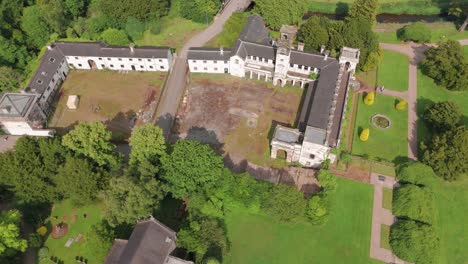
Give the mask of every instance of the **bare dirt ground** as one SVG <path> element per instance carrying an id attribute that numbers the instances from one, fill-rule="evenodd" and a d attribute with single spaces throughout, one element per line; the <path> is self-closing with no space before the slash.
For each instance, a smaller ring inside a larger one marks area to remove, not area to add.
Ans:
<path id="1" fill-rule="evenodd" d="M 209 144 L 220 154 L 224 156 L 225 164 L 232 170 L 236 172 L 247 172 L 258 179 L 268 181 L 276 184 L 281 183 L 292 185 L 296 185 L 298 189 L 306 193 L 312 193 L 318 189 L 314 171 L 291 167 L 283 160 L 270 159 L 270 141 L 275 125 L 279 123 L 290 126 L 294 125 L 301 100 L 303 90 L 298 87 L 279 88 L 265 82 L 249 80 L 223 75 L 192 74 L 190 83 L 178 112 L 179 117 L 175 127 L 177 138 L 184 138 L 197 140 Z"/>
<path id="2" fill-rule="evenodd" d="M 134 72 L 122 73 L 107 71 L 71 71 L 60 92 L 56 110 L 51 120 L 50 127 L 56 128 L 59 133 L 65 133 L 74 127 L 78 122 L 89 121 L 103 121 L 114 134 L 118 138 L 124 138 L 128 137 L 140 111 L 144 111 L 148 108 L 150 103 L 157 100 L 160 95 L 166 73 L 155 72 L 148 73 Z M 66 103 L 69 95 L 79 95 L 80 101 L 77 110 L 67 110 Z"/>

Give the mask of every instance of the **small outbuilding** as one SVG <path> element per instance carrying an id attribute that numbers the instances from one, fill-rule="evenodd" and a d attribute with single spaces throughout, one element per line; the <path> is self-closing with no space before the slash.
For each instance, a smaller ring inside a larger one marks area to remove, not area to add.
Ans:
<path id="1" fill-rule="evenodd" d="M 76 110 L 78 107 L 79 101 L 79 97 L 76 95 L 71 95 L 68 97 L 67 104 L 67 108 L 70 110 Z"/>

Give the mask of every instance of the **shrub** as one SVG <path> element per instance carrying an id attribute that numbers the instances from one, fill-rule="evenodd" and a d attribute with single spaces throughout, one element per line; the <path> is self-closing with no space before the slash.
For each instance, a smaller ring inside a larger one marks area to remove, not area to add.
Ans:
<path id="1" fill-rule="evenodd" d="M 326 222 L 328 214 L 328 203 L 327 196 L 325 195 L 314 195 L 308 200 L 306 212 L 307 217 L 310 219 L 313 224 L 322 224 Z"/>
<path id="2" fill-rule="evenodd" d="M 390 235 L 390 244 L 394 253 L 399 257 L 404 260 L 418 264 L 423 264 L 433 263 L 438 251 L 439 244 L 439 240 L 433 227 L 429 225 L 415 222 L 410 220 L 400 220 L 391 226 Z"/>
<path id="3" fill-rule="evenodd" d="M 364 99 L 364 103 L 367 105 L 373 105 L 375 100 L 375 93 L 373 92 L 368 92 L 365 97 Z"/>
<path id="4" fill-rule="evenodd" d="M 431 32 L 429 28 L 424 23 L 420 22 L 416 22 L 405 26 L 399 30 L 398 29 L 397 35 L 399 39 L 405 41 L 426 42 L 430 42 L 431 38 Z"/>
<path id="5" fill-rule="evenodd" d="M 407 104 L 406 100 L 402 99 L 400 99 L 396 105 L 395 108 L 400 111 L 405 110 L 407 105 Z"/>
<path id="6" fill-rule="evenodd" d="M 318 172 L 317 177 L 317 178 L 321 186 L 322 190 L 326 192 L 335 190 L 337 185 L 336 178 L 330 171 L 325 169 L 322 169 Z"/>
<path id="7" fill-rule="evenodd" d="M 220 263 L 219 260 L 213 257 L 209 257 L 211 258 L 207 258 L 204 262 L 204 264 L 218 264 Z"/>
<path id="8" fill-rule="evenodd" d="M 44 259 L 48 257 L 49 253 L 49 249 L 47 247 L 43 247 L 39 249 L 38 254 L 39 259 Z"/>
<path id="9" fill-rule="evenodd" d="M 153 21 L 148 24 L 148 27 L 151 33 L 156 35 L 157 34 L 161 33 L 162 25 L 160 21 L 158 19 L 157 21 Z"/>
<path id="10" fill-rule="evenodd" d="M 127 35 L 125 31 L 111 28 L 106 30 L 101 34 L 101 39 L 108 44 L 113 45 L 128 45 L 130 42 Z"/>
<path id="11" fill-rule="evenodd" d="M 36 231 L 36 233 L 40 234 L 41 236 L 45 236 L 48 230 L 47 231 L 47 227 L 43 226 L 40 226 Z"/>
<path id="12" fill-rule="evenodd" d="M 367 128 L 363 129 L 363 130 L 360 135 L 360 140 L 364 142 L 368 140 L 370 134 L 370 130 Z"/>
<path id="13" fill-rule="evenodd" d="M 318 74 L 314 72 L 313 72 L 309 74 L 309 79 L 316 80 L 318 78 Z"/>
<path id="14" fill-rule="evenodd" d="M 304 216 L 306 205 L 306 201 L 303 196 L 303 194 L 293 187 L 281 184 L 280 184 L 273 187 L 271 191 L 262 195 L 261 204 L 261 208 L 267 213 L 273 216 L 282 221 L 286 222 L 299 219 Z"/>
<path id="15" fill-rule="evenodd" d="M 435 178 L 436 180 L 436 175 L 430 166 L 424 164 L 419 162 L 409 162 L 401 165 L 397 167 L 396 173 L 397 177 L 401 183 L 408 183 L 423 186 L 429 186 L 433 185 Z"/>
<path id="16" fill-rule="evenodd" d="M 393 204 L 392 208 L 393 214 L 399 217 L 403 217 L 422 222 L 428 223 L 432 223 L 433 219 L 434 212 L 434 208 L 433 204 L 434 200 L 432 192 L 425 187 L 419 187 L 415 185 L 410 184 L 406 184 L 401 187 L 394 190 L 393 195 Z"/>
<path id="17" fill-rule="evenodd" d="M 42 246 L 44 241 L 41 235 L 37 233 L 33 233 L 29 235 L 28 246 L 34 248 L 38 248 Z"/>
<path id="18" fill-rule="evenodd" d="M 423 114 L 423 118 L 427 125 L 434 129 L 438 132 L 442 132 L 453 128 L 457 126 L 462 120 L 463 114 L 458 105 L 453 102 L 449 101 L 445 101 L 443 102 L 439 102 L 432 105 L 425 109 Z"/>

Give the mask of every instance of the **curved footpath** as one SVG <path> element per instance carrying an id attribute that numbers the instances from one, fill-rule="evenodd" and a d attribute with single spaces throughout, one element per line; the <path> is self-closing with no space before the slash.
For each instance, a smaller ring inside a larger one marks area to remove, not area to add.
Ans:
<path id="1" fill-rule="evenodd" d="M 235 11 L 243 10 L 249 6 L 252 0 L 231 0 L 224 9 L 223 11 L 216 16 L 213 22 L 208 28 L 196 35 L 187 42 L 176 56 L 170 72 L 169 78 L 163 92 L 161 101 L 156 112 L 157 118 L 156 122 L 163 130 L 167 139 L 170 135 L 170 132 L 182 93 L 187 82 L 187 62 L 186 60 L 189 47 L 202 47 L 211 39 L 221 32 L 224 24 Z"/>
<path id="2" fill-rule="evenodd" d="M 417 97 L 417 64 L 425 57 L 424 52 L 430 48 L 436 46 L 436 44 L 420 44 L 409 42 L 411 43 L 395 44 L 380 43 L 380 48 L 404 54 L 409 58 L 408 90 L 405 92 L 399 92 L 385 89 L 384 94 L 388 95 L 401 97 L 407 100 L 408 106 L 408 159 L 417 160 L 417 113 L 416 109 Z M 459 40 L 461 45 L 468 45 L 468 39 Z"/>

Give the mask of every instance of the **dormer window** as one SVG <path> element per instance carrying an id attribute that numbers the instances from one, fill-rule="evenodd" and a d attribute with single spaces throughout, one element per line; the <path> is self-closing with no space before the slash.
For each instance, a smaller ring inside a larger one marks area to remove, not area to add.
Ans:
<path id="1" fill-rule="evenodd" d="M 38 84 L 42 84 L 44 82 L 40 79 L 38 79 L 37 82 Z"/>
<path id="2" fill-rule="evenodd" d="M 41 75 L 46 76 L 48 75 L 47 72 L 43 72 L 45 71 L 41 72 Z"/>
<path id="3" fill-rule="evenodd" d="M 49 61 L 53 63 L 54 61 L 55 63 L 55 58 L 51 57 L 50 59 L 49 57 Z"/>

